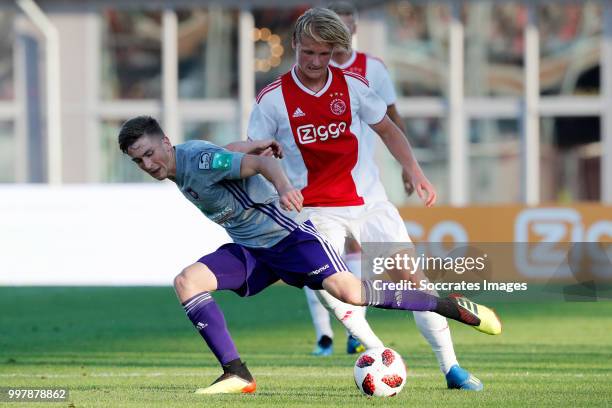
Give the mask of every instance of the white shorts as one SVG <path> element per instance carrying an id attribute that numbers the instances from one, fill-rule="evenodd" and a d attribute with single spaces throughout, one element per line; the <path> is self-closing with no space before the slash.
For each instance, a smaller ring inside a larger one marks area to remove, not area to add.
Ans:
<path id="1" fill-rule="evenodd" d="M 379 201 L 358 206 L 338 207 L 307 207 L 303 209 L 320 233 L 322 233 L 340 254 L 344 255 L 346 237 L 352 237 L 358 242 L 392 242 L 411 243 L 404 222 L 395 206 L 387 201 Z"/>

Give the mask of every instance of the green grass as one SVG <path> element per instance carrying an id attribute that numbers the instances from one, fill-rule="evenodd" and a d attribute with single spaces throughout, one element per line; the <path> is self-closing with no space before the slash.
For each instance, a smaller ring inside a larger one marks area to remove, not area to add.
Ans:
<path id="1" fill-rule="evenodd" d="M 519 407 L 604 406 L 612 404 L 612 302 L 495 304 L 505 324 L 503 335 L 494 337 L 487 336 L 453 322 L 451 328 L 459 361 L 485 382 L 484 393 L 448 391 L 433 354 L 416 329 L 411 314 L 391 311 L 370 310 L 369 319 L 379 337 L 405 357 L 409 370 L 408 384 L 401 394 L 391 399 L 367 399 L 358 393 L 351 378 L 354 358 L 343 353 L 344 337 L 340 326 L 336 325 L 336 353 L 333 357 L 317 358 L 309 356 L 314 339 L 305 299 L 300 291 L 284 286 L 274 286 L 255 298 L 242 299 L 232 294 L 217 294 L 216 298 L 223 309 L 238 347 L 258 382 L 258 391 L 255 395 L 201 396 L 192 394 L 195 388 L 207 385 L 221 373 L 215 360 L 184 315 L 170 288 L 0 288 L 0 387 L 69 388 L 70 402 L 43 404 L 47 406 L 101 407 L 242 406 L 414 406 Z M 28 406 L 20 403 L 4 404 L 9 407 Z"/>

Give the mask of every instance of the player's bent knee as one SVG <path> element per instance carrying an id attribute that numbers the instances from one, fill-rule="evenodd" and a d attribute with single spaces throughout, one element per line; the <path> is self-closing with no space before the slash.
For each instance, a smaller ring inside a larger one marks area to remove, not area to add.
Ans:
<path id="1" fill-rule="evenodd" d="M 177 292 L 191 292 L 195 291 L 199 292 L 204 291 L 213 291 L 217 289 L 217 281 L 215 276 L 207 266 L 198 262 L 191 265 L 182 270 L 174 279 L 174 286 Z"/>
<path id="2" fill-rule="evenodd" d="M 177 275 L 174 279 L 173 285 L 174 284 L 175 289 L 180 292 L 186 290 L 189 286 L 189 281 L 183 270 L 182 272 Z"/>

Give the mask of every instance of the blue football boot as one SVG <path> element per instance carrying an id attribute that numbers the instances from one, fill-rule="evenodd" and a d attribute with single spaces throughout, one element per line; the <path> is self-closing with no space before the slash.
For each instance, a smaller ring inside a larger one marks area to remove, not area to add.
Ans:
<path id="1" fill-rule="evenodd" d="M 326 335 L 323 335 L 318 341 L 312 353 L 310 353 L 314 356 L 329 356 L 333 354 L 333 339 Z"/>
<path id="2" fill-rule="evenodd" d="M 449 389 L 456 389 L 476 391 L 482 391 L 484 386 L 481 381 L 466 370 L 462 368 L 458 365 L 453 365 L 449 371 L 446 375 L 447 385 Z"/>
<path id="3" fill-rule="evenodd" d="M 361 342 L 351 335 L 350 334 L 347 338 L 347 344 L 346 349 L 348 354 L 356 354 L 361 353 L 365 351 L 365 347 L 361 344 Z"/>

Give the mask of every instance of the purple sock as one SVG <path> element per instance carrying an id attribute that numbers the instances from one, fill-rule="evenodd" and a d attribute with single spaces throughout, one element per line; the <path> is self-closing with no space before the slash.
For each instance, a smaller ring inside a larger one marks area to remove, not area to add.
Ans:
<path id="1" fill-rule="evenodd" d="M 209 292 L 202 292 L 187 300 L 182 304 L 188 317 L 199 332 L 211 350 L 222 365 L 236 359 L 240 358 L 234 343 L 230 335 L 222 312 L 212 297 Z"/>
<path id="2" fill-rule="evenodd" d="M 362 281 L 362 287 L 364 290 L 366 304 L 377 308 L 388 309 L 397 309 L 415 311 L 435 311 L 438 301 L 438 297 L 429 294 L 423 291 L 415 290 L 395 290 L 389 289 L 379 283 L 384 281 L 376 281 L 376 286 L 372 280 Z"/>

